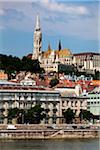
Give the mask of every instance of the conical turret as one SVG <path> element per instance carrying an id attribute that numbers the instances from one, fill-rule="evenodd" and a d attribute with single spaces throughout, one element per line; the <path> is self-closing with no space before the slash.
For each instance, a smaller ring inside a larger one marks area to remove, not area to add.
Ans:
<path id="1" fill-rule="evenodd" d="M 49 42 L 48 47 L 48 51 L 51 51 L 51 47 Z"/>
<path id="2" fill-rule="evenodd" d="M 59 40 L 58 50 L 60 51 L 62 47 L 61 46 L 61 41 Z"/>

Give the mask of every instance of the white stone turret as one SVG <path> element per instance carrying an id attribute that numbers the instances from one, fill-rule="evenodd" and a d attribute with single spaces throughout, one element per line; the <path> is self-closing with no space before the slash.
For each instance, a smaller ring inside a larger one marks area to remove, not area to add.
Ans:
<path id="1" fill-rule="evenodd" d="M 37 14 L 36 21 L 36 25 L 35 30 L 40 30 L 40 20 L 38 15 Z"/>
<path id="2" fill-rule="evenodd" d="M 40 26 L 40 20 L 38 15 L 37 14 L 36 20 L 36 24 L 34 34 L 34 43 L 33 41 L 34 45 L 33 52 L 32 59 L 38 59 L 40 62 L 41 57 L 41 53 L 42 41 L 42 34 Z"/>

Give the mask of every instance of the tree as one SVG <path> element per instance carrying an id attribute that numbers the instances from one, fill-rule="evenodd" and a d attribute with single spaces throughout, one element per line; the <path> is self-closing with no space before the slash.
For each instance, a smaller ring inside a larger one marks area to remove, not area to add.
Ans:
<path id="1" fill-rule="evenodd" d="M 100 80 L 100 72 L 95 70 L 95 73 L 93 77 L 94 80 Z"/>
<path id="2" fill-rule="evenodd" d="M 0 54 L 0 69 L 5 70 L 5 71 L 8 75 L 9 79 L 14 78 L 16 77 L 14 75 L 20 71 L 28 71 L 36 73 L 43 73 L 44 71 L 44 69 L 40 67 L 40 64 L 38 60 L 32 60 L 32 59 L 25 56 L 21 59 L 15 56 L 14 58 L 12 55 L 8 55 L 10 56 Z"/>
<path id="3" fill-rule="evenodd" d="M 78 70 L 77 69 L 74 65 L 71 65 L 59 64 L 58 68 L 58 72 L 61 73 L 69 74 L 73 74 L 74 71 L 74 74 L 77 74 Z"/>
<path id="4" fill-rule="evenodd" d="M 50 82 L 50 86 L 52 87 L 56 86 L 59 82 L 60 81 L 56 78 L 52 79 Z"/>
<path id="5" fill-rule="evenodd" d="M 89 111 L 85 110 L 81 110 L 79 116 L 81 121 L 82 120 L 88 120 L 89 121 L 94 118 L 94 115 Z"/>
<path id="6" fill-rule="evenodd" d="M 19 109 L 17 108 L 10 108 L 8 111 L 8 120 L 11 120 L 12 122 L 12 119 L 17 119 L 17 118 L 19 114 Z"/>
<path id="7" fill-rule="evenodd" d="M 35 124 L 39 124 L 40 122 L 44 117 L 44 112 L 43 114 L 44 109 L 42 108 L 41 108 L 40 104 L 36 104 L 35 106 L 28 110 L 26 114 L 25 115 L 25 121 L 26 123 Z"/>
<path id="8" fill-rule="evenodd" d="M 69 123 L 67 124 L 71 123 L 72 123 L 72 122 L 75 117 L 75 113 L 73 113 L 73 109 L 72 111 L 69 107 L 64 113 L 63 111 L 63 115 L 65 119 L 66 123 Z"/>
<path id="9" fill-rule="evenodd" d="M 12 119 L 17 117 L 19 113 L 19 109 L 17 108 L 10 108 L 8 112 L 8 118 Z"/>
<path id="10" fill-rule="evenodd" d="M 8 111 L 8 120 L 17 119 L 17 123 L 20 124 L 24 123 L 24 122 L 23 118 L 22 118 L 25 113 L 26 112 L 22 109 L 16 108 L 10 108 Z"/>
<path id="11" fill-rule="evenodd" d="M 36 73 L 41 71 L 40 65 L 38 60 L 33 60 L 24 56 L 24 58 L 23 56 L 21 63 L 22 61 L 22 70 L 27 71 L 33 72 Z"/>
<path id="12" fill-rule="evenodd" d="M 35 106 L 27 110 L 17 108 L 13 108 L 9 109 L 8 114 L 8 118 L 9 120 L 16 119 L 17 119 L 17 123 L 20 124 L 26 123 L 35 124 L 39 124 L 41 120 L 45 117 L 45 114 L 43 113 L 44 109 L 39 105 L 41 104 L 36 104 Z"/>

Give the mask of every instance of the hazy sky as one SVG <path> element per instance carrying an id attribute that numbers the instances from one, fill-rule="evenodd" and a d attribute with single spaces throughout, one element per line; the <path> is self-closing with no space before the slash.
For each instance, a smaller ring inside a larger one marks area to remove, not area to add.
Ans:
<path id="1" fill-rule="evenodd" d="M 32 53 L 33 49 L 33 36 L 36 19 L 36 15 L 39 14 L 40 18 L 40 22 L 41 26 L 43 39 L 42 50 L 47 50 L 48 44 L 49 43 L 51 44 L 51 48 L 53 49 L 57 49 L 59 40 L 61 40 L 62 46 L 62 48 L 67 48 L 71 49 L 72 53 L 87 52 L 99 52 L 100 48 L 100 43 L 99 38 L 100 32 L 99 28 L 100 24 L 100 4 L 99 0 L 45 0 L 0 0 L 0 53 L 10 55 L 10 54 L 15 56 L 15 55 L 20 57 L 29 54 L 27 53 Z"/>

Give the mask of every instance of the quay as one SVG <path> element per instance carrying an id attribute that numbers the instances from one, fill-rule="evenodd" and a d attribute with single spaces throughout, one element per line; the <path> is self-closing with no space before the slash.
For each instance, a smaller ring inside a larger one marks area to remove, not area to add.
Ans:
<path id="1" fill-rule="evenodd" d="M 15 130 L 12 129 L 8 130 L 5 128 L 5 124 L 3 127 L 3 125 L 1 126 L 0 124 L 0 139 L 68 139 L 75 138 L 73 139 L 82 138 L 100 138 L 100 131 L 99 127 L 98 129 L 68 129 L 64 127 L 62 128 L 59 127 L 55 128 L 50 128 L 50 126 L 46 127 L 45 125 L 45 127 L 41 126 L 37 126 L 37 127 L 33 125 L 16 125 L 17 129 Z"/>

